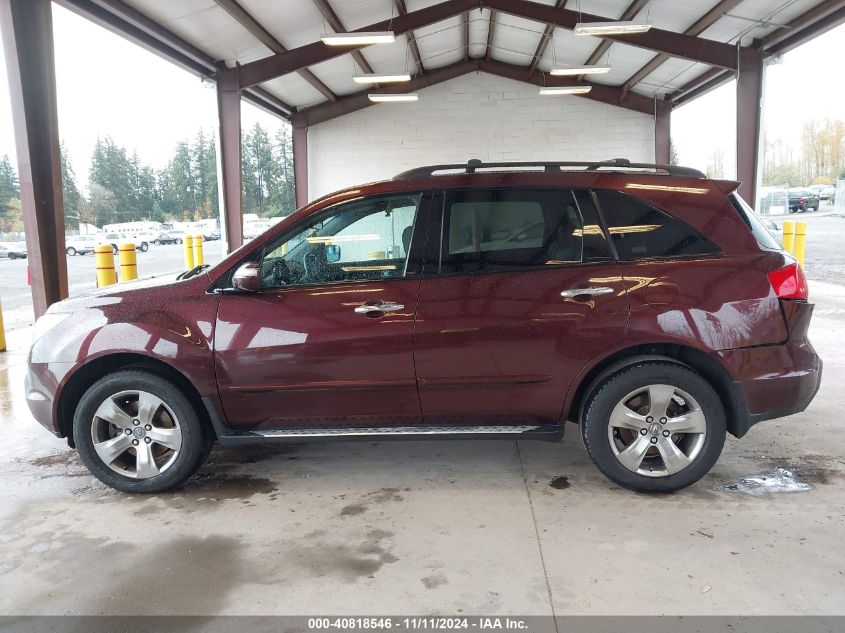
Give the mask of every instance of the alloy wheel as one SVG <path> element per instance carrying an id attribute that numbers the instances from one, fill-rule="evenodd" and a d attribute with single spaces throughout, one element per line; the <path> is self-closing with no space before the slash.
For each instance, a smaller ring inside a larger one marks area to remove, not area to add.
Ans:
<path id="1" fill-rule="evenodd" d="M 621 399 L 612 410 L 608 424 L 608 438 L 612 449 L 619 462 L 629 470 L 638 474 L 651 477 L 663 477 L 677 473 L 688 467 L 702 451 L 707 433 L 707 422 L 701 407 L 690 394 L 676 387 L 665 384 L 652 384 L 631 392 Z"/>
<path id="2" fill-rule="evenodd" d="M 171 467 L 178 457 L 182 442 L 182 432 L 177 417 L 162 399 L 147 391 L 131 390 L 117 393 L 106 398 L 95 412 L 91 427 L 93 446 L 100 459 L 112 470 L 124 476 L 139 479 L 146 479 L 157 476 Z"/>

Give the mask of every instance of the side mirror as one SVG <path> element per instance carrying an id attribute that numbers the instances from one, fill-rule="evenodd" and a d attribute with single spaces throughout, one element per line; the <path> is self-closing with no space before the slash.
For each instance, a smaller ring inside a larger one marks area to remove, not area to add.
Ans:
<path id="1" fill-rule="evenodd" d="M 336 245 L 329 245 L 325 246 L 327 262 L 330 263 L 337 263 L 341 258 L 341 250 L 340 246 Z"/>
<path id="2" fill-rule="evenodd" d="M 262 290 L 262 281 L 260 273 L 260 264 L 253 262 L 248 262 L 241 265 L 235 272 L 232 278 L 233 289 L 237 291 L 248 292 L 258 292 Z"/>

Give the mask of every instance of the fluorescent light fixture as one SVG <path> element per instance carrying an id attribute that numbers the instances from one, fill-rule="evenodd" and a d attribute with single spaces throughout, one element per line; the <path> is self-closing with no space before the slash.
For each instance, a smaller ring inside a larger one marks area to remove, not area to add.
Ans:
<path id="1" fill-rule="evenodd" d="M 321 39 L 324 44 L 331 46 L 349 46 L 391 43 L 395 42 L 395 34 L 391 31 L 386 31 L 382 32 L 354 32 L 336 33 L 324 36 Z"/>
<path id="2" fill-rule="evenodd" d="M 570 86 L 568 87 L 549 87 L 539 89 L 539 95 L 576 95 L 589 93 L 593 87 L 589 86 Z"/>
<path id="3" fill-rule="evenodd" d="M 418 101 L 418 97 L 417 93 L 397 93 L 393 94 L 371 93 L 367 95 L 370 101 L 375 103 L 398 102 L 409 102 Z"/>
<path id="4" fill-rule="evenodd" d="M 575 35 L 621 35 L 643 33 L 650 29 L 653 25 L 629 21 L 614 21 L 610 22 L 603 22 L 577 23 L 573 31 Z"/>
<path id="5" fill-rule="evenodd" d="M 353 81 L 360 84 L 392 83 L 405 82 L 412 80 L 410 74 L 405 73 L 403 74 L 388 75 L 376 74 L 364 74 L 353 77 Z"/>
<path id="6" fill-rule="evenodd" d="M 554 68 L 549 71 L 550 75 L 557 76 L 572 76 L 583 75 L 602 74 L 607 73 L 611 70 L 610 67 L 604 66 L 587 65 L 583 66 L 576 66 L 570 67 Z"/>

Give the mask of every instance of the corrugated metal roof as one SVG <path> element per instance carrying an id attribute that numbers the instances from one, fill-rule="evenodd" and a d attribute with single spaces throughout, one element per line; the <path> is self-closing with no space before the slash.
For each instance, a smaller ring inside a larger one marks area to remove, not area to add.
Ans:
<path id="1" fill-rule="evenodd" d="M 273 52 L 215 0 L 181 0 L 172 3 L 159 0 L 127 0 L 123 2 L 211 57 L 230 66 L 244 64 L 270 56 Z M 289 50 L 315 42 L 323 35 L 333 32 L 316 3 L 327 2 L 347 31 L 399 16 L 402 0 L 237 0 L 238 4 Z M 774 33 L 792 20 L 831 0 L 742 0 L 705 30 L 700 37 L 723 43 L 749 45 L 753 40 Z M 542 22 L 496 11 L 490 58 L 528 70 L 547 25 Z M 465 60 L 463 14 L 413 30 L 425 70 L 432 70 Z M 642 6 L 634 20 L 681 34 L 719 3 L 714 0 L 652 0 Z M 631 87 L 634 93 L 648 97 L 664 97 L 708 70 L 710 66 L 686 59 L 670 58 Z M 545 74 L 555 65 L 582 65 L 602 40 L 594 37 L 576 36 L 566 29 L 555 27 L 537 68 Z M 656 55 L 655 51 L 618 42 L 612 44 L 601 59 L 613 68 L 609 74 L 593 76 L 589 80 L 601 85 L 622 86 Z M 293 73 L 259 84 L 265 91 L 300 110 L 330 100 L 309 81 Z M 339 98 L 362 90 L 352 79 L 362 69 L 349 53 L 307 68 Z M 398 36 L 395 43 L 360 49 L 373 71 L 386 73 L 413 72 L 416 68 L 407 37 Z M 486 57 L 491 10 L 485 7 L 469 10 L 469 59 Z M 564 8 L 614 19 L 622 16 L 633 0 L 568 0 Z M 439 0 L 405 0 L 408 13 L 437 4 Z M 115 12 L 113 0 L 94 0 L 97 4 Z M 532 0 L 535 4 L 554 5 L 556 0 Z"/>

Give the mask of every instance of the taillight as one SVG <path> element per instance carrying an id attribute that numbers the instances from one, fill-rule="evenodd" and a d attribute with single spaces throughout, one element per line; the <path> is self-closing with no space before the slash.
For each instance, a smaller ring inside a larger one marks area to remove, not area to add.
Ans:
<path id="1" fill-rule="evenodd" d="M 806 198 L 802 197 L 801 197 L 799 201 L 801 204 L 805 204 L 806 202 Z"/>
<path id="2" fill-rule="evenodd" d="M 793 263 L 782 268 L 769 272 L 768 277 L 770 283 L 779 299 L 791 299 L 808 300 L 808 288 L 806 279 L 802 270 L 799 264 Z"/>

